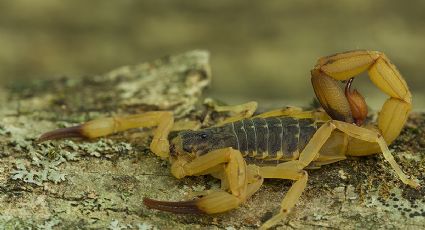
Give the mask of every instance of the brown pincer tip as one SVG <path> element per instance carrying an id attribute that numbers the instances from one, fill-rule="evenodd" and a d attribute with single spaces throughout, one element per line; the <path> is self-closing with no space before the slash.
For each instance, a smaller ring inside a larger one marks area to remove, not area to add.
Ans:
<path id="1" fill-rule="evenodd" d="M 80 124 L 79 126 L 75 126 L 67 128 L 63 128 L 44 133 L 38 138 L 37 142 L 40 143 L 49 140 L 53 140 L 66 138 L 77 137 L 83 138 L 84 136 L 82 132 L 82 128 Z"/>
<path id="2" fill-rule="evenodd" d="M 198 208 L 197 204 L 197 200 L 183 201 L 174 202 L 166 201 L 161 201 L 155 200 L 148 198 L 144 198 L 143 201 L 144 205 L 152 209 L 155 209 L 168 212 L 179 214 L 205 214 L 205 212 Z"/>

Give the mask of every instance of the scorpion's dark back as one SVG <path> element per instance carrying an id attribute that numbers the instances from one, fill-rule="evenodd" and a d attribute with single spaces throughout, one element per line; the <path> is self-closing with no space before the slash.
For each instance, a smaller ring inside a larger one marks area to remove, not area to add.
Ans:
<path id="1" fill-rule="evenodd" d="M 212 129 L 219 129 L 226 132 L 226 142 L 228 146 L 240 150 L 243 155 L 249 163 L 261 164 L 266 163 L 286 161 L 297 158 L 318 128 L 323 124 L 312 119 L 298 119 L 290 117 L 271 117 L 269 118 L 255 118 L 245 119 L 227 124 L 221 127 L 209 128 Z"/>

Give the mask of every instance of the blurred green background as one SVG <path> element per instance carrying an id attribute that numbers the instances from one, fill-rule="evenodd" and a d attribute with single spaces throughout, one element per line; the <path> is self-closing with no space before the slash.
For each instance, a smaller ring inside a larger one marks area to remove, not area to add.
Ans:
<path id="1" fill-rule="evenodd" d="M 103 73 L 119 66 L 139 63 L 170 54 L 175 54 L 193 49 L 208 49 L 212 56 L 213 83 L 208 95 L 230 103 L 239 103 L 254 99 L 264 104 L 283 105 L 305 105 L 312 101 L 313 93 L 310 85 L 309 72 L 318 57 L 352 49 L 363 49 L 378 50 L 387 54 L 405 77 L 413 92 L 415 110 L 425 109 L 425 97 L 422 89 L 425 85 L 424 71 L 425 49 L 425 1 L 419 0 L 404 1 L 364 0 L 340 1 L 312 1 L 306 0 L 272 1 L 220 1 L 216 0 L 198 1 L 137 1 L 131 0 L 109 1 L 94 0 L 88 1 L 26 0 L 0 1 L 0 84 L 7 84 L 29 80 Z M 354 84 L 364 94 L 371 106 L 376 108 L 386 98 L 366 82 L 367 78 L 363 78 Z"/>

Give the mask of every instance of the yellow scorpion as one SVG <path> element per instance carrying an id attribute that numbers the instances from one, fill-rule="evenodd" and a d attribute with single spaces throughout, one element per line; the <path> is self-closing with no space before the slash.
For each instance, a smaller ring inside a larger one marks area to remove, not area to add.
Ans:
<path id="1" fill-rule="evenodd" d="M 294 180 L 293 184 L 282 200 L 280 211 L 262 225 L 261 229 L 267 229 L 277 224 L 285 218 L 298 201 L 307 184 L 308 174 L 305 168 L 315 168 L 338 161 L 346 159 L 346 156 L 365 156 L 381 152 L 403 183 L 415 188 L 420 187 L 417 182 L 405 175 L 389 151 L 388 146 L 400 133 L 411 109 L 412 96 L 405 81 L 397 69 L 383 53 L 375 51 L 356 50 L 320 58 L 311 72 L 311 81 L 318 100 L 325 111 L 303 111 L 297 108 L 284 108 L 260 114 L 252 117 L 258 104 L 254 102 L 236 106 L 216 106 L 217 111 L 240 111 L 238 115 L 226 119 L 221 123 L 213 127 L 192 131 L 180 131 L 174 139 L 169 141 L 168 136 L 174 125 L 173 113 L 168 111 L 153 111 L 135 115 L 104 118 L 93 120 L 78 126 L 51 131 L 41 135 L 40 141 L 71 137 L 95 138 L 134 128 L 145 127 L 157 127 L 150 145 L 151 152 L 171 163 L 171 173 L 177 178 L 209 174 L 221 180 L 221 190 L 205 191 L 200 198 L 188 201 L 175 202 L 161 201 L 144 198 L 144 204 L 150 208 L 177 213 L 205 213 L 209 214 L 225 212 L 237 207 L 251 197 L 262 185 L 264 178 L 273 178 Z M 352 78 L 367 70 L 372 82 L 389 97 L 382 107 L 376 124 L 366 124 L 367 106 L 362 96 L 356 91 L 351 90 Z M 346 81 L 345 90 L 341 87 L 339 81 Z"/>

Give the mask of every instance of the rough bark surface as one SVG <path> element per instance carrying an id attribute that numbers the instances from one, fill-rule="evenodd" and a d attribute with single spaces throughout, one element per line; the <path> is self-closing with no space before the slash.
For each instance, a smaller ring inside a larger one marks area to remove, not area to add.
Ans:
<path id="1" fill-rule="evenodd" d="M 176 215 L 148 209 L 142 204 L 143 196 L 163 200 L 184 200 L 197 191 L 218 188 L 218 181 L 208 176 L 186 178 L 178 180 L 170 176 L 168 163 L 154 156 L 148 149 L 151 130 L 133 130 L 90 141 L 76 140 L 55 141 L 38 144 L 34 141 L 41 133 L 60 127 L 67 127 L 96 117 L 139 113 L 151 110 L 173 110 L 179 119 L 202 120 L 213 113 L 198 102 L 203 90 L 211 80 L 208 53 L 204 51 L 193 51 L 180 55 L 173 56 L 131 67 L 123 67 L 100 76 L 89 76 L 77 79 L 65 77 L 59 80 L 35 82 L 12 86 L 0 91 L 1 106 L 0 111 L 0 229 L 30 228 L 51 229 L 75 228 L 144 229 L 199 228 L 254 229 L 278 211 L 281 199 L 291 185 L 291 181 L 267 180 L 261 190 L 239 208 L 227 213 L 211 216 Z M 425 189 L 414 190 L 402 184 L 380 154 L 367 157 L 350 159 L 310 171 L 308 186 L 300 201 L 287 220 L 276 228 L 281 229 L 310 229 L 323 228 L 342 229 L 377 228 L 414 229 L 425 228 Z M 413 175 L 424 185 L 425 171 L 425 138 L 424 134 L 425 114 L 415 112 L 410 118 L 401 135 L 391 147 L 396 159 L 408 175 Z"/>

